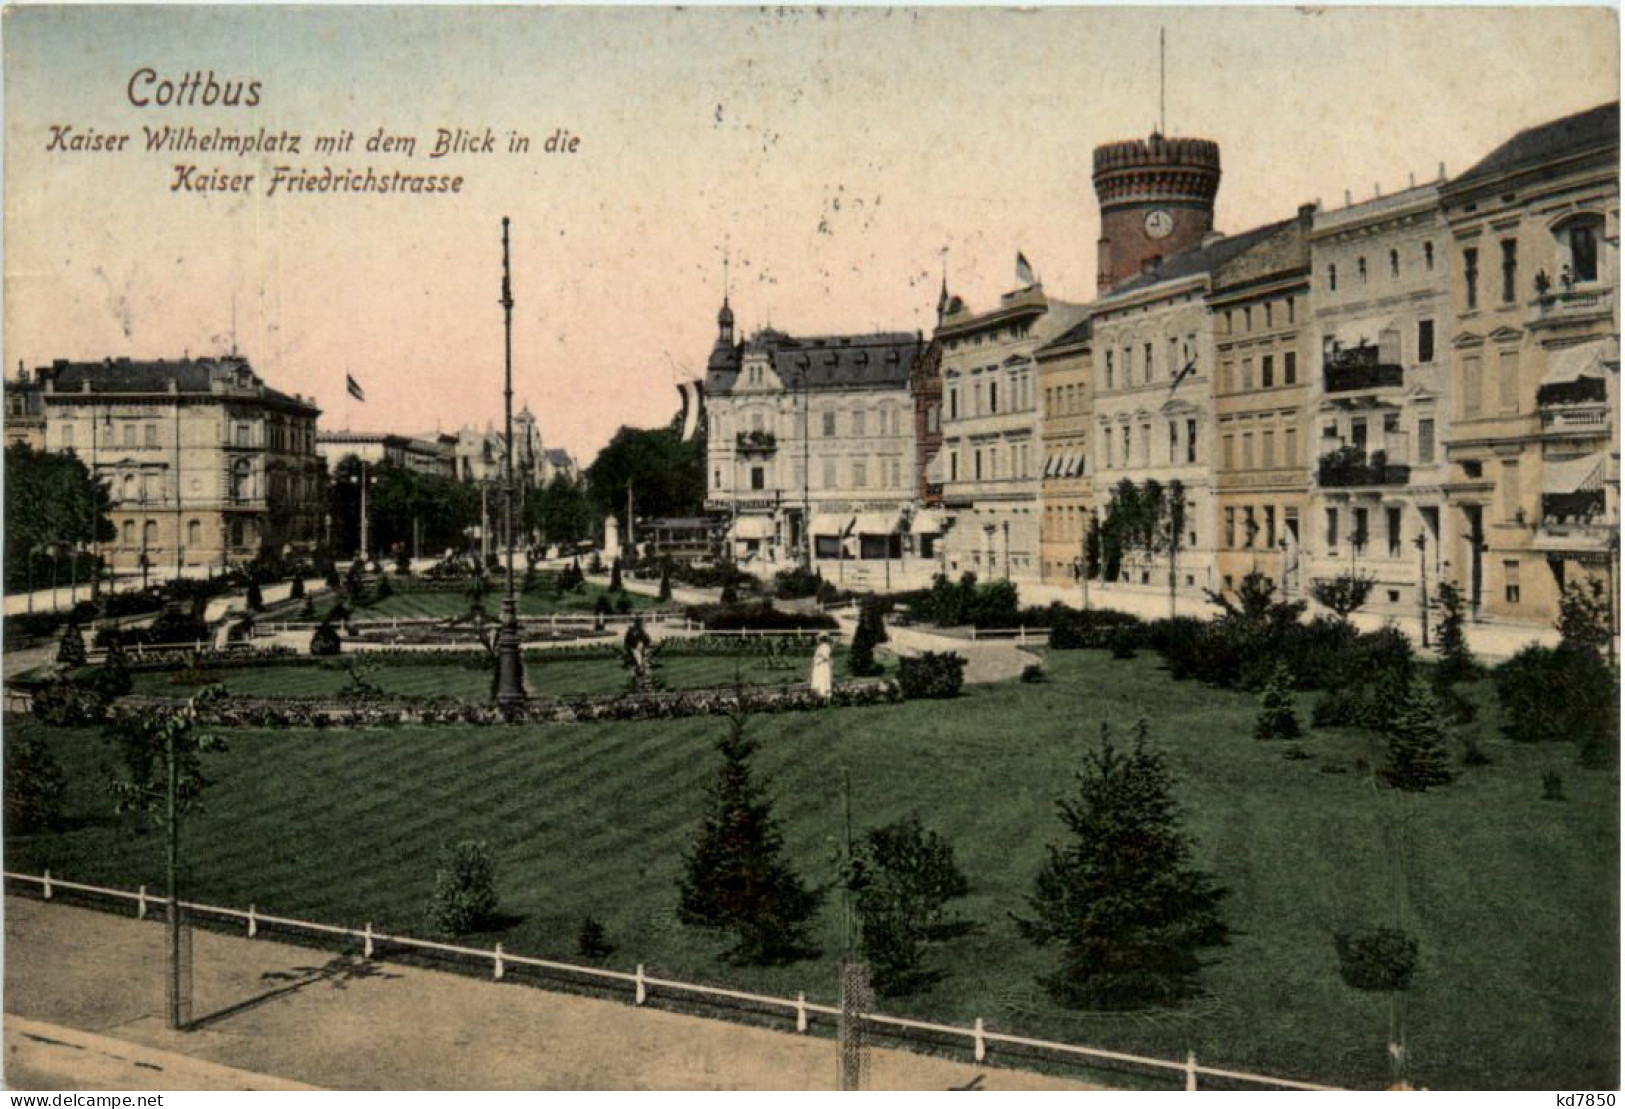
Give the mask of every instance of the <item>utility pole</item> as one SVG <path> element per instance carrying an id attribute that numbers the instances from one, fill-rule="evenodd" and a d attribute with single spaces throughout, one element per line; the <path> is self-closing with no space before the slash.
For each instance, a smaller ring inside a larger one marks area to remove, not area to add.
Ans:
<path id="1" fill-rule="evenodd" d="M 361 488 L 360 503 L 360 550 L 357 558 L 365 564 L 369 559 L 370 542 L 368 516 L 368 490 L 369 478 L 366 460 L 361 460 L 360 484 Z"/>
<path id="2" fill-rule="evenodd" d="M 179 834 L 177 815 L 178 773 L 175 746 L 175 727 L 172 721 L 166 729 L 166 752 L 167 776 L 166 817 L 167 828 L 166 873 L 168 964 L 167 1000 L 168 1004 L 168 1024 L 171 1030 L 181 1030 L 187 1024 L 182 976 L 182 947 L 180 905 L 178 896 Z"/>
<path id="3" fill-rule="evenodd" d="M 1426 532 L 1422 529 L 1413 541 L 1419 553 L 1419 609 L 1421 640 L 1421 645 L 1425 648 L 1429 647 L 1428 603 L 1426 579 Z"/>
<path id="4" fill-rule="evenodd" d="M 517 610 L 512 532 L 514 506 L 512 384 L 512 315 L 514 306 L 509 265 L 509 219 L 505 216 L 502 221 L 503 237 L 503 273 L 500 303 L 504 311 L 505 355 L 504 402 L 505 427 L 504 462 L 504 508 L 507 537 L 506 580 L 501 626 L 497 638 L 497 679 L 496 701 L 505 710 L 515 708 L 524 702 L 526 697 Z"/>
<path id="5" fill-rule="evenodd" d="M 634 503 L 633 485 L 629 479 L 627 486 L 627 519 L 626 542 L 624 546 L 632 550 L 635 555 Z"/>

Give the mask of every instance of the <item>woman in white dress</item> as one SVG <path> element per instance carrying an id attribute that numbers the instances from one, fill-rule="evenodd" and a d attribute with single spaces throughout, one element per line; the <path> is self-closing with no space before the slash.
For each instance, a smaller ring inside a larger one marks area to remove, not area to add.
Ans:
<path id="1" fill-rule="evenodd" d="M 821 635 L 813 659 L 810 684 L 813 693 L 826 700 L 831 699 L 833 686 L 832 669 L 832 648 L 829 636 Z"/>

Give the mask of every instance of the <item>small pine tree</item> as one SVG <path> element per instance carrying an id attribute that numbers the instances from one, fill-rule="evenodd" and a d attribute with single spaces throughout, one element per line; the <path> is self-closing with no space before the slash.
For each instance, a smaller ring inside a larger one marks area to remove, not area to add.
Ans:
<path id="1" fill-rule="evenodd" d="M 1039 981 L 1057 1002 L 1069 1007 L 1123 1009 L 1176 1000 L 1192 993 L 1202 949 L 1223 942 L 1228 932 L 1218 910 L 1225 893 L 1207 873 L 1190 867 L 1191 843 L 1181 831 L 1171 792 L 1175 782 L 1161 755 L 1146 748 L 1146 724 L 1136 725 L 1133 749 L 1124 754 L 1112 743 L 1109 726 L 1103 726 L 1100 745 L 1085 755 L 1076 795 L 1059 802 L 1060 816 L 1070 834 L 1062 844 L 1053 844 L 1029 902 L 1035 917 L 1017 921 L 1022 936 L 1037 944 L 1060 943 L 1062 950 L 1059 968 Z"/>
<path id="2" fill-rule="evenodd" d="M 301 600 L 306 598 L 306 589 L 304 577 L 302 573 L 296 573 L 291 582 L 289 597 L 290 600 Z"/>
<path id="3" fill-rule="evenodd" d="M 617 557 L 612 566 L 609 587 L 610 591 L 618 593 L 624 591 L 621 563 Z"/>
<path id="4" fill-rule="evenodd" d="M 720 603 L 726 605 L 736 604 L 739 600 L 738 591 L 733 576 L 730 574 L 723 584 L 719 598 Z"/>
<path id="5" fill-rule="evenodd" d="M 84 640 L 77 621 L 70 620 L 65 627 L 60 640 L 56 660 L 61 665 L 74 668 L 86 666 L 87 656 Z"/>
<path id="6" fill-rule="evenodd" d="M 333 656 L 341 653 L 341 643 L 337 629 L 330 618 L 319 625 L 313 632 L 309 650 L 312 656 Z"/>
<path id="7" fill-rule="evenodd" d="M 678 917 L 685 924 L 735 930 L 738 942 L 728 954 L 740 962 L 766 964 L 786 962 L 806 952 L 806 927 L 817 907 L 818 895 L 804 887 L 783 857 L 783 838 L 761 788 L 752 781 L 750 758 L 757 746 L 746 735 L 747 716 L 736 712 L 728 717 L 728 731 L 716 744 L 723 761 L 709 795 L 707 810 L 698 836 L 684 856 L 684 874 L 680 881 Z"/>
<path id="8" fill-rule="evenodd" d="M 1438 603 L 1440 614 L 1437 633 L 1438 666 L 1436 670 L 1436 679 L 1441 688 L 1474 678 L 1479 670 L 1468 644 L 1465 632 L 1466 616 L 1462 590 L 1452 581 L 1440 581 L 1438 588 Z"/>
<path id="9" fill-rule="evenodd" d="M 670 562 L 663 563 L 659 585 L 658 600 L 662 602 L 670 602 L 672 598 L 671 569 Z"/>
<path id="10" fill-rule="evenodd" d="M 246 604 L 250 612 L 257 613 L 264 611 L 264 603 L 263 594 L 257 578 L 251 578 L 248 583 L 245 598 Z"/>
<path id="11" fill-rule="evenodd" d="M 432 925 L 445 934 L 458 935 L 479 930 L 489 924 L 497 906 L 496 872 L 494 854 L 489 844 L 483 841 L 463 841 L 446 847 L 436 874 L 429 914 Z"/>
<path id="12" fill-rule="evenodd" d="M 871 676 L 881 673 L 883 667 L 875 660 L 874 651 L 877 642 L 872 622 L 860 615 L 848 657 L 848 668 L 854 676 Z"/>
<path id="13" fill-rule="evenodd" d="M 578 935 L 577 954 L 590 959 L 603 959 L 614 951 L 614 946 L 609 943 L 604 925 L 595 918 L 589 915 L 583 919 Z"/>
<path id="14" fill-rule="evenodd" d="M 1445 724 L 1436 697 L 1427 684 L 1415 678 L 1399 697 L 1383 730 L 1387 740 L 1387 758 L 1380 775 L 1392 787 L 1411 792 L 1423 792 L 1430 788 L 1447 784 L 1453 779 L 1450 756 L 1445 741 Z"/>
<path id="15" fill-rule="evenodd" d="M 1255 723 L 1254 736 L 1259 739 L 1295 739 L 1301 737 L 1302 731 L 1295 712 L 1291 671 L 1284 662 L 1277 661 L 1262 695 L 1260 710 Z"/>
<path id="16" fill-rule="evenodd" d="M 393 595 L 394 589 L 390 582 L 388 575 L 380 575 L 377 584 L 375 594 L 375 602 L 385 600 Z"/>
<path id="17" fill-rule="evenodd" d="M 395 560 L 395 572 L 403 577 L 410 576 L 411 572 L 411 559 L 409 553 L 404 547 L 397 552 Z"/>

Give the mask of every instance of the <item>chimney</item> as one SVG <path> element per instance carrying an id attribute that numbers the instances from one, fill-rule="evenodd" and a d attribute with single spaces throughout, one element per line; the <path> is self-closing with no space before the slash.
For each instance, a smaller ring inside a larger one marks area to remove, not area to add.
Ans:
<path id="1" fill-rule="evenodd" d="M 1345 193 L 1345 207 L 1352 207 L 1352 191 L 1346 188 Z"/>
<path id="2" fill-rule="evenodd" d="M 1316 202 L 1300 204 L 1298 211 L 1298 219 L 1302 222 L 1306 223 L 1310 222 L 1318 209 L 1319 201 Z"/>
<path id="3" fill-rule="evenodd" d="M 1442 182 L 1447 179 L 1445 162 L 1441 161 L 1438 168 L 1438 180 Z"/>

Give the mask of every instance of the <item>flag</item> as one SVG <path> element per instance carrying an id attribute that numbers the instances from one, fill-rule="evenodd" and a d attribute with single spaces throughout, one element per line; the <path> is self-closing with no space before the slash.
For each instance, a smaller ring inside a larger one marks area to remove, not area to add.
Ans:
<path id="1" fill-rule="evenodd" d="M 365 401 L 363 389 L 353 377 L 348 374 L 346 376 L 346 385 L 349 395 L 360 401 Z"/>
<path id="2" fill-rule="evenodd" d="M 1018 282 L 1026 286 L 1036 285 L 1036 276 L 1030 264 L 1022 252 L 1018 251 L 1016 262 L 1016 274 Z"/>
<path id="3" fill-rule="evenodd" d="M 1195 359 L 1193 358 L 1181 369 L 1174 379 L 1170 386 L 1170 393 L 1172 393 L 1186 376 L 1193 372 L 1195 368 Z"/>
<path id="4" fill-rule="evenodd" d="M 677 387 L 682 403 L 683 418 L 681 440 L 686 442 L 692 439 L 697 431 L 703 410 L 703 383 L 698 380 L 678 383 Z"/>

